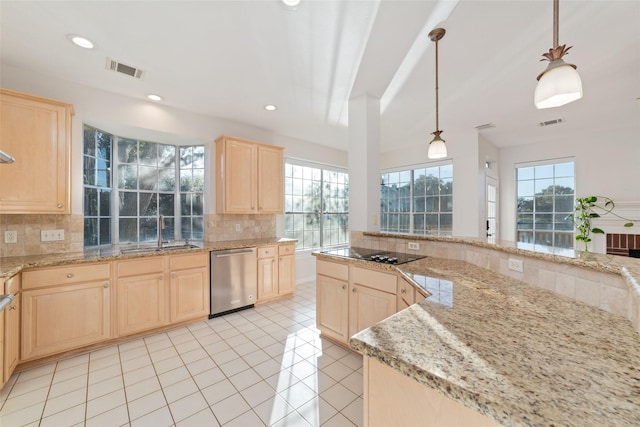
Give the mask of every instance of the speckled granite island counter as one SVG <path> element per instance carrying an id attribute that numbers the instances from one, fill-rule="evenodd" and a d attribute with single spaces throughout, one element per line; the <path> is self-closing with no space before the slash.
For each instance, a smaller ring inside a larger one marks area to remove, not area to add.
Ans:
<path id="1" fill-rule="evenodd" d="M 350 341 L 351 347 L 365 355 L 365 359 L 392 368 L 395 373 L 426 390 L 435 390 L 447 399 L 483 415 L 487 425 L 529 426 L 640 426 L 640 337 L 627 319 L 459 260 L 447 260 L 430 257 L 401 266 L 399 271 L 415 283 L 427 287 L 432 296 L 353 336 Z M 413 401 L 414 409 L 424 415 L 420 424 L 426 425 L 430 410 Z M 367 381 L 365 372 L 365 424 L 383 425 L 367 416 Z M 391 397 L 405 386 L 395 388 L 392 381 L 382 385 Z M 382 394 L 372 396 L 378 402 L 385 399 Z"/>

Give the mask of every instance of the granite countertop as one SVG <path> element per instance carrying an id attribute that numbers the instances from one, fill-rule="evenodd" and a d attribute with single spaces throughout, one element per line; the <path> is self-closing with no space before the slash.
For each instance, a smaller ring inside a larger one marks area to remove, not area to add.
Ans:
<path id="1" fill-rule="evenodd" d="M 127 249 L 151 247 L 154 245 L 116 245 L 106 248 L 86 250 L 82 252 L 60 253 L 40 255 L 9 257 L 0 257 L 0 278 L 8 278 L 26 268 L 45 267 L 91 262 L 95 262 L 134 258 L 148 257 L 162 255 L 179 254 L 252 247 L 265 245 L 294 243 L 298 240 L 293 239 L 273 237 L 274 238 L 266 238 L 209 242 L 194 241 L 189 243 L 197 246 L 195 248 L 173 249 L 169 251 L 125 253 Z M 172 242 L 164 246 L 169 246 L 182 242 Z"/>
<path id="2" fill-rule="evenodd" d="M 421 284 L 433 295 L 350 338 L 351 347 L 392 367 L 404 374 L 462 404 L 507 426 L 569 426 L 640 425 L 640 336 L 626 319 L 573 300 L 475 266 L 463 261 L 439 259 L 430 257 L 399 266 L 398 270 L 416 284 Z"/>

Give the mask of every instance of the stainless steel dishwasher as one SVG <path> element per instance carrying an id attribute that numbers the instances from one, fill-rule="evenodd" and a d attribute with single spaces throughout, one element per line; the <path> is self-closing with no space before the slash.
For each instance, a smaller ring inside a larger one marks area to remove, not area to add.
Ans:
<path id="1" fill-rule="evenodd" d="M 253 307 L 257 294 L 257 261 L 255 248 L 230 249 L 229 250 L 211 251 L 210 276 L 210 318 L 247 308 Z"/>

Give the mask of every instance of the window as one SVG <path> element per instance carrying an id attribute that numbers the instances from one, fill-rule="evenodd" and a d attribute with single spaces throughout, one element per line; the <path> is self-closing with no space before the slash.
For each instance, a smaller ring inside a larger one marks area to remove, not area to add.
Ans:
<path id="1" fill-rule="evenodd" d="M 449 163 L 436 166 L 431 166 L 413 169 L 383 173 L 381 177 L 381 231 L 394 233 L 442 235 L 451 235 L 452 231 L 453 164 Z"/>
<path id="2" fill-rule="evenodd" d="M 158 219 L 160 215 L 164 216 L 165 229 L 161 232 L 164 240 L 189 239 L 202 239 L 204 175 L 204 146 L 179 147 L 152 142 L 118 137 L 88 126 L 84 126 L 84 205 L 85 223 L 84 246 L 96 246 L 108 244 L 155 241 L 158 237 Z M 181 183 L 179 189 L 176 185 L 177 181 Z"/>
<path id="3" fill-rule="evenodd" d="M 573 248 L 573 223 L 566 217 L 573 212 L 575 190 L 574 179 L 574 161 L 559 161 L 553 163 L 520 165 L 516 166 L 517 183 L 517 240 L 522 243 L 563 248 Z"/>
<path id="4" fill-rule="evenodd" d="M 292 163 L 288 160 L 285 166 L 285 233 L 286 237 L 298 239 L 297 249 L 304 249 L 321 248 L 348 244 L 349 239 L 348 232 L 348 176 L 346 172 L 333 169 L 328 169 L 322 166 L 314 166 Z"/>

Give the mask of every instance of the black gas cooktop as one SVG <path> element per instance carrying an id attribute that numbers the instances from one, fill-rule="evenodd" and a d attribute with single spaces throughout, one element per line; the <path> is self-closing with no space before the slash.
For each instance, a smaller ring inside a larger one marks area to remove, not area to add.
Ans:
<path id="1" fill-rule="evenodd" d="M 348 247 L 323 251 L 320 253 L 348 258 L 359 259 L 375 262 L 398 265 L 427 257 L 423 255 L 410 254 L 398 252 L 385 251 L 354 247 Z"/>

